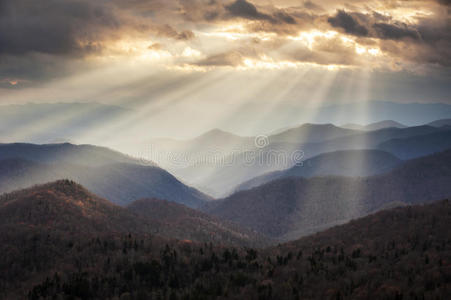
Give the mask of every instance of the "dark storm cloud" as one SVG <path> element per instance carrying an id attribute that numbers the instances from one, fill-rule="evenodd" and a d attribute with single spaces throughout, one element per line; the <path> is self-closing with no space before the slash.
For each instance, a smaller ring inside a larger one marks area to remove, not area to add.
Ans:
<path id="1" fill-rule="evenodd" d="M 392 40 L 384 40 L 380 42 L 381 48 L 389 55 L 411 62 L 421 64 L 432 64 L 449 68 L 451 65 L 451 33 L 446 22 L 443 23 L 439 21 L 424 20 L 417 25 L 418 39 L 412 39 L 395 42 Z"/>
<path id="2" fill-rule="evenodd" d="M 444 66 L 451 66 L 451 33 L 449 23 L 448 0 L 418 1 L 413 8 L 425 6 L 430 14 L 417 14 L 404 23 L 396 19 L 397 14 L 391 14 L 390 7 L 400 7 L 400 2 L 378 2 L 379 6 L 361 1 L 350 1 L 351 5 L 335 0 L 314 1 L 252 0 L 81 0 L 0 0 L 0 80 L 7 78 L 44 79 L 62 72 L 76 72 L 86 64 L 79 64 L 88 56 L 100 56 L 108 54 L 115 42 L 125 39 L 125 44 L 136 39 L 144 43 L 148 40 L 152 50 L 171 49 L 174 40 L 179 48 L 188 47 L 199 50 L 205 58 L 196 64 L 203 66 L 240 66 L 244 58 L 255 58 L 264 55 L 301 62 L 312 62 L 320 64 L 331 64 L 356 65 L 363 64 L 356 56 L 354 47 L 340 44 L 340 39 L 322 40 L 318 37 L 313 38 L 314 49 L 303 48 L 285 54 L 281 48 L 293 43 L 292 38 L 311 30 L 322 32 L 332 30 L 357 37 L 355 41 L 359 46 L 379 48 L 399 66 L 406 62 L 417 64 L 433 64 Z M 222 53 L 208 45 L 209 41 L 203 33 L 221 31 L 224 25 L 241 25 L 238 39 L 227 41 L 234 44 L 234 49 L 241 50 Z M 261 32 L 274 41 L 263 42 Z M 372 11 L 370 7 L 383 7 L 377 11 Z M 409 7 L 409 1 L 402 1 L 403 6 Z M 245 33 L 255 33 L 248 38 Z M 195 36 L 194 32 L 200 32 L 199 37 Z M 332 12 L 332 8 L 341 8 Z M 252 53 L 254 48 L 258 54 Z"/>
<path id="3" fill-rule="evenodd" d="M 15 0 L 13 1 L 2 1 L 0 11 L 0 54 L 11 54 L 18 55 L 35 52 L 54 54 L 77 54 L 100 50 L 94 42 L 102 35 L 102 31 L 109 29 L 116 29 L 122 25 L 109 7 L 100 5 L 90 1 L 84 1 L 68 0 L 64 1 L 50 0 L 39 1 L 25 0 Z"/>
<path id="4" fill-rule="evenodd" d="M 230 4 L 231 5 L 226 5 L 225 7 L 229 13 L 233 16 L 240 17 L 253 20 L 269 20 L 273 19 L 269 15 L 259 12 L 255 6 L 251 3 L 246 1 L 247 0 L 236 0 L 236 1 Z"/>
<path id="5" fill-rule="evenodd" d="M 451 31 L 449 30 L 450 18 L 445 14 L 438 14 L 433 17 L 418 17 L 416 24 L 408 24 L 394 20 L 391 17 L 382 15 L 376 12 L 369 14 L 364 14 L 356 12 L 347 12 L 343 10 L 338 10 L 334 16 L 328 18 L 328 22 L 332 27 L 340 29 L 346 33 L 352 35 L 362 38 L 371 38 L 379 41 L 379 45 L 384 52 L 398 59 L 413 63 L 419 63 L 438 64 L 444 66 L 451 66 Z"/>
<path id="6" fill-rule="evenodd" d="M 242 18 L 250 20 L 255 20 L 268 22 L 276 26 L 276 24 L 298 24 L 295 18 L 284 10 L 272 7 L 270 12 L 262 12 L 253 4 L 245 0 L 237 0 L 223 7 L 227 10 L 228 15 L 224 16 L 225 18 L 230 17 Z M 277 30 L 276 28 L 273 30 Z"/>
<path id="7" fill-rule="evenodd" d="M 375 12 L 372 14 L 365 14 L 354 12 L 349 13 L 343 10 L 338 10 L 335 16 L 328 18 L 328 22 L 334 27 L 343 29 L 345 33 L 361 37 L 373 37 L 381 39 L 390 39 L 395 40 L 407 38 L 418 39 L 419 35 L 415 28 L 410 28 L 405 24 L 401 22 L 397 22 L 393 24 L 387 22 L 392 19 Z"/>
<path id="8" fill-rule="evenodd" d="M 443 5 L 451 6 L 451 0 L 437 0 L 437 2 Z"/>
<path id="9" fill-rule="evenodd" d="M 373 25 L 373 27 L 377 33 L 377 37 L 384 39 L 391 39 L 395 40 L 399 39 L 406 38 L 418 39 L 419 37 L 418 33 L 416 30 L 408 28 L 405 24 L 395 25 L 384 23 L 377 23 Z"/>
<path id="10" fill-rule="evenodd" d="M 368 36 L 369 32 L 367 28 L 359 22 L 359 20 L 354 16 L 348 13 L 343 10 L 339 10 L 335 16 L 328 18 L 328 22 L 334 27 L 338 27 L 343 29 L 347 33 L 358 36 Z"/>
<path id="11" fill-rule="evenodd" d="M 442 37 L 446 35 L 443 28 L 437 28 L 434 21 L 426 20 L 420 21 L 418 25 L 408 25 L 402 22 L 397 21 L 393 21 L 391 17 L 384 16 L 376 12 L 369 14 L 364 14 L 356 12 L 347 12 L 343 10 L 338 10 L 335 16 L 329 17 L 328 21 L 331 26 L 342 29 L 345 32 L 349 34 L 361 37 L 370 37 L 385 40 L 385 39 L 398 40 L 408 38 L 415 40 L 428 40 L 427 36 L 431 36 L 434 35 Z M 433 31 L 429 30 L 433 28 L 435 29 Z"/>
<path id="12" fill-rule="evenodd" d="M 306 1 L 303 3 L 303 7 L 309 10 L 316 11 L 324 11 L 324 9 L 320 6 L 310 1 Z"/>
<path id="13" fill-rule="evenodd" d="M 130 6 L 127 10 L 120 8 L 116 2 L 104 0 L 91 1 L 87 0 L 0 0 L 0 78 L 15 78 L 29 80 L 43 80 L 56 77 L 67 72 L 77 72 L 72 64 L 78 60 L 81 67 L 83 58 L 90 55 L 101 55 L 109 43 L 134 35 L 153 36 L 186 41 L 194 38 L 194 33 L 188 29 L 178 30 L 164 22 L 155 22 L 147 16 L 148 12 L 144 8 L 148 8 L 163 7 L 160 1 L 128 1 Z M 139 12 L 138 8 L 144 9 Z"/>
<path id="14" fill-rule="evenodd" d="M 276 19 L 280 20 L 285 23 L 288 24 L 297 24 L 296 20 L 289 14 L 285 12 L 281 11 L 279 11 L 274 14 L 274 15 L 276 18 Z"/>
<path id="15" fill-rule="evenodd" d="M 83 55 L 89 53 L 102 51 L 103 42 L 119 39 L 126 32 L 132 31 L 151 34 L 181 40 L 188 40 L 194 37 L 193 32 L 187 29 L 179 31 L 172 26 L 164 23 L 154 23 L 151 18 L 135 15 L 135 11 L 127 11 L 118 9 L 114 2 L 103 0 L 94 1 L 86 0 L 8 0 L 0 2 L 0 54 L 7 54 L 20 55 L 34 52 L 63 55 Z M 143 1 L 129 1 L 130 6 L 137 8 L 142 7 Z M 148 1 L 147 5 L 154 4 L 150 7 L 155 7 L 155 1 Z"/>

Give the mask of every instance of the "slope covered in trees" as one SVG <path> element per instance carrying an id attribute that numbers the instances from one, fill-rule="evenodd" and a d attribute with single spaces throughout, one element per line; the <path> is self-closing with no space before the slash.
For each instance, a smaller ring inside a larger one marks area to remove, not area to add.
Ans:
<path id="1" fill-rule="evenodd" d="M 82 235 L 75 237 L 56 233 L 46 228 L 24 227 L 22 231 L 7 232 L 2 229 L 0 266 L 7 271 L 0 273 L 0 297 L 7 299 L 27 298 L 32 299 L 78 298 L 85 299 L 333 299 L 445 299 L 451 291 L 451 241 L 448 230 L 451 225 L 451 205 L 447 200 L 428 205 L 399 208 L 378 213 L 294 242 L 264 249 L 223 247 L 207 244 L 165 240 L 154 236 L 137 234 L 86 236 Z"/>
<path id="2" fill-rule="evenodd" d="M 250 190 L 238 192 L 224 199 L 209 203 L 202 209 L 206 212 L 253 229 L 270 236 L 284 240 L 289 240 L 330 227 L 338 223 L 342 223 L 392 205 L 407 204 L 414 204 L 437 200 L 451 196 L 451 150 L 419 159 L 412 160 L 388 173 L 369 177 L 362 177 L 358 178 L 329 176 L 325 177 L 303 178 L 287 178 L 276 180 Z"/>
<path id="3" fill-rule="evenodd" d="M 262 245 L 267 242 L 252 231 L 242 229 L 238 226 L 229 222 L 224 222 L 179 204 L 157 199 L 145 199 L 136 201 L 126 208 L 116 205 L 90 192 L 77 183 L 67 180 L 58 181 L 6 194 L 0 195 L 0 224 L 2 231 L 9 227 L 11 232 L 25 228 L 33 228 L 45 230 L 55 234 L 67 234 L 74 237 L 83 236 L 92 236 L 108 234 L 150 234 L 183 240 L 189 240 L 201 242 L 214 241 L 219 244 L 238 245 Z"/>
<path id="4" fill-rule="evenodd" d="M 268 244 L 270 241 L 254 231 L 245 229 L 233 223 L 225 221 L 190 208 L 176 203 L 158 199 L 140 199 L 127 206 L 128 210 L 138 215 L 151 225 L 153 234 L 184 240 L 195 241 L 206 241 L 219 244 L 240 245 L 254 245 L 262 246 Z"/>

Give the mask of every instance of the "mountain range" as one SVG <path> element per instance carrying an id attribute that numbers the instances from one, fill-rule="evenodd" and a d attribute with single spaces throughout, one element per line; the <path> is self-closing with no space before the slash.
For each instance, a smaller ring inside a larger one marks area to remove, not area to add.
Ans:
<path id="1" fill-rule="evenodd" d="M 119 206 L 90 192 L 82 186 L 70 180 L 60 180 L 53 182 L 0 195 L 0 226 L 18 227 L 30 226 L 38 228 L 47 228 L 52 231 L 65 233 L 75 236 L 93 236 L 109 234 L 150 234 L 171 239 L 188 240 L 192 242 L 214 242 L 218 244 L 248 246 L 263 245 L 268 242 L 264 237 L 255 232 L 244 229 L 233 223 L 221 220 L 198 211 L 176 203 L 158 199 L 142 199 L 134 201 L 126 207 Z"/>
<path id="2" fill-rule="evenodd" d="M 0 192 L 7 192 L 37 184 L 41 184 L 60 179 L 71 179 L 86 186 L 91 191 L 119 205 L 125 205 L 142 198 L 159 198 L 187 205 L 191 207 L 198 207 L 211 198 L 193 188 L 187 186 L 166 171 L 160 168 L 151 162 L 133 159 L 105 148 L 86 145 L 79 146 L 70 144 L 36 145 L 31 144 L 2 144 L 0 148 Z"/>
<path id="3" fill-rule="evenodd" d="M 301 162 L 314 157 L 320 154 L 346 150 L 379 149 L 380 145 L 391 140 L 410 138 L 447 131 L 447 127 L 422 126 L 403 128 L 388 128 L 372 131 L 359 131 L 340 128 L 330 124 L 307 124 L 264 138 L 265 144 L 262 148 L 255 146 L 251 149 L 247 149 L 230 153 L 226 151 L 220 152 L 222 156 L 218 159 L 208 159 L 186 166 L 169 168 L 170 172 L 191 185 L 215 197 L 223 197 L 229 195 L 242 183 L 267 173 L 288 169 Z M 417 152 L 413 151 L 408 158 L 412 158 L 427 154 L 434 153 L 437 149 L 445 150 L 448 142 L 444 141 L 442 146 L 436 147 L 425 144 L 423 150 Z M 308 132 L 315 132 L 316 135 L 309 135 Z"/>
<path id="4" fill-rule="evenodd" d="M 238 192 L 226 198 L 208 203 L 202 208 L 205 212 L 255 230 L 270 237 L 285 240 L 291 240 L 368 214 L 395 205 L 416 204 L 451 197 L 451 186 L 447 183 L 451 182 L 451 149 L 444 152 L 406 162 L 388 173 L 367 177 L 354 177 L 328 176 L 308 178 L 295 178 L 291 177 L 275 180 L 252 189 Z"/>
<path id="5" fill-rule="evenodd" d="M 413 127 L 388 120 L 365 125 L 306 124 L 285 128 L 269 135 L 243 136 L 215 129 L 190 140 L 155 139 L 151 151 L 162 151 L 169 155 L 162 165 L 150 157 L 140 159 L 100 146 L 59 143 L 46 144 L 0 143 L 0 271 L 0 299 L 294 299 L 446 299 L 451 291 L 451 241 L 449 233 L 451 220 L 451 161 L 451 126 L 448 118 Z M 20 136 L 36 142 L 53 139 L 61 133 L 66 137 L 81 137 L 91 128 L 127 112 L 118 107 L 62 105 L 36 105 L 36 114 L 44 119 L 26 119 L 34 105 L 6 107 L 11 114 L 0 112 L 1 140 L 8 141 Z M 444 119 L 448 105 L 394 105 L 381 103 L 375 112 L 379 117 L 371 122 L 391 118 L 387 109 L 413 111 L 414 115 L 430 110 Z M 69 127 L 57 127 L 67 109 L 77 113 Z M 51 131 L 44 121 L 50 114 L 57 125 Z M 415 121 L 406 119 L 397 121 L 411 125 Z M 83 119 L 81 111 L 94 110 Z M 19 116 L 28 121 L 20 125 Z M 8 137 L 8 126 L 14 129 Z M 318 114 L 328 114 L 323 108 Z"/>
<path id="6" fill-rule="evenodd" d="M 391 120 L 386 120 L 378 122 L 377 122 L 366 125 L 352 124 L 347 124 L 341 125 L 341 127 L 356 130 L 360 130 L 371 131 L 383 129 L 388 128 L 406 128 L 407 126 L 398 122 Z"/>
<path id="7" fill-rule="evenodd" d="M 387 172 L 400 165 L 403 161 L 390 153 L 378 150 L 345 150 L 325 153 L 306 160 L 286 170 L 272 172 L 252 179 L 241 184 L 237 187 L 237 191 L 249 189 L 277 179 L 291 177 L 303 177 L 336 176 L 360 177 L 374 175 Z"/>
<path id="8" fill-rule="evenodd" d="M 284 299 L 373 298 L 400 298 L 404 295 L 420 298 L 435 298 L 444 299 L 449 291 L 449 262 L 451 246 L 447 229 L 451 226 L 451 206 L 447 200 L 425 205 L 403 207 L 377 213 L 302 239 L 266 248 L 241 247 L 185 240 L 179 241 L 147 233 L 153 227 L 147 223 L 146 211 L 141 212 L 143 217 L 99 198 L 73 182 L 64 180 L 0 196 L 0 266 L 3 270 L 0 274 L 0 298 L 7 299 L 99 298 L 103 299 L 126 298 L 149 299 L 159 295 L 167 295 L 171 298 L 201 299 L 220 298 L 243 299 L 271 299 L 275 297 Z M 137 207 L 155 206 L 162 219 L 172 220 L 171 208 L 154 201 L 143 200 Z"/>

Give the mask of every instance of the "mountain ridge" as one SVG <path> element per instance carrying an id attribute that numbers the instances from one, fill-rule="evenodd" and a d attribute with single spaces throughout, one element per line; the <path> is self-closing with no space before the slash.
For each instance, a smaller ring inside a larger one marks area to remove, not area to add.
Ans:
<path id="1" fill-rule="evenodd" d="M 274 238 L 288 240 L 324 229 L 340 222 L 345 222 L 351 219 L 361 217 L 393 203 L 417 204 L 421 201 L 431 201 L 445 198 L 451 196 L 451 188 L 448 184 L 451 180 L 451 150 L 412 160 L 394 169 L 388 173 L 367 177 L 356 178 L 331 176 L 308 178 L 282 178 L 248 190 L 238 192 L 230 196 L 205 205 L 202 209 L 206 212 L 241 225 L 248 227 Z"/>
<path id="2" fill-rule="evenodd" d="M 124 205 L 140 198 L 155 197 L 186 204 L 193 207 L 197 207 L 211 198 L 193 188 L 187 186 L 165 170 L 153 164 L 149 165 L 142 161 L 111 151 L 107 148 L 87 146 L 79 146 L 68 144 L 46 145 L 24 144 L 5 144 L 0 146 L 0 179 L 0 192 L 6 192 L 40 183 L 41 184 L 59 179 L 72 179 L 82 184 L 95 193 L 115 203 Z M 114 156 L 105 156 L 105 152 Z M 120 159 L 115 159 L 118 154 Z M 49 152 L 49 148 L 55 150 Z M 86 151 L 94 149 L 95 151 Z"/>
<path id="3" fill-rule="evenodd" d="M 269 173 L 254 178 L 239 185 L 235 190 L 238 191 L 253 188 L 276 179 L 288 177 L 299 177 L 336 176 L 361 177 L 373 175 L 389 171 L 402 163 L 400 159 L 388 152 L 377 150 L 344 150 L 324 153 L 306 160 L 288 169 Z"/>

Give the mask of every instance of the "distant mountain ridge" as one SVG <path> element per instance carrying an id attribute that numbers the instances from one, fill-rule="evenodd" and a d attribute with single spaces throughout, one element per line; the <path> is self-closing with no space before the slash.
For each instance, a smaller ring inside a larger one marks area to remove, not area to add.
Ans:
<path id="1" fill-rule="evenodd" d="M 140 198 L 154 197 L 180 203 L 192 207 L 196 207 L 211 199 L 195 189 L 185 185 L 166 171 L 154 165 L 149 165 L 145 162 L 132 158 L 105 148 L 91 146 L 87 145 L 79 146 L 67 144 L 53 145 L 5 144 L 0 146 L 0 192 L 8 192 L 14 190 L 61 179 L 71 179 L 85 186 L 93 192 L 119 205 L 126 205 Z"/>
<path id="2" fill-rule="evenodd" d="M 450 126 L 451 124 L 451 118 L 449 119 L 442 119 L 431 122 L 427 124 L 427 125 L 435 127 L 437 127 Z"/>
<path id="3" fill-rule="evenodd" d="M 272 172 L 252 179 L 239 185 L 237 191 L 249 189 L 277 179 L 291 177 L 309 177 L 326 176 L 330 175 L 335 176 L 341 176 L 356 177 L 369 176 L 389 171 L 401 164 L 402 160 L 387 152 L 376 150 L 345 150 L 325 153 L 306 160 L 301 163 L 286 170 Z"/>
<path id="4" fill-rule="evenodd" d="M 403 159 L 410 159 L 428 155 L 446 150 L 451 148 L 451 128 L 447 128 L 445 127 L 440 127 L 442 131 L 405 138 L 394 139 L 384 142 L 377 146 L 378 149 L 389 152 Z"/>
<path id="5" fill-rule="evenodd" d="M 157 166 L 154 162 L 146 160 L 137 159 L 111 149 L 104 147 L 89 145 L 77 145 L 69 143 L 41 144 L 20 143 L 2 144 L 0 142 L 0 160 L 15 158 L 21 158 L 43 163 L 47 163 L 62 162 L 80 165 L 93 166 L 100 166 L 113 163 L 128 163 L 140 165 L 146 165 Z"/>
<path id="6" fill-rule="evenodd" d="M 341 137 L 355 134 L 358 133 L 354 130 L 338 127 L 332 124 L 309 124 L 307 123 L 294 128 L 288 129 L 280 133 L 275 134 L 268 137 L 269 142 L 274 143 L 314 143 L 321 142 L 327 140 Z"/>
<path id="7" fill-rule="evenodd" d="M 202 209 L 206 212 L 256 230 L 271 237 L 289 240 L 339 224 L 395 204 L 416 204 L 451 197 L 451 150 L 444 152 L 413 160 L 406 163 L 386 174 L 358 178 L 329 176 L 325 177 L 303 178 L 286 178 L 273 181 L 252 189 L 238 192 L 226 198 L 208 204 Z"/>
<path id="8" fill-rule="evenodd" d="M 369 101 L 367 102 L 352 102 L 326 105 L 316 109 L 316 113 L 313 120 L 308 120 L 311 122 L 330 122 L 335 124 L 354 123 L 358 124 L 365 123 L 373 123 L 382 120 L 394 120 L 408 126 L 419 126 L 436 120 L 450 118 L 451 114 L 451 105 L 443 103 L 405 103 L 385 101 Z"/>
<path id="9" fill-rule="evenodd" d="M 388 128 L 406 128 L 407 126 L 398 122 L 391 120 L 386 120 L 378 122 L 377 122 L 366 125 L 352 124 L 345 124 L 339 127 L 341 127 L 356 130 L 360 130 L 371 131 L 383 129 Z"/>
<path id="10" fill-rule="evenodd" d="M 202 164 L 194 164 L 183 167 L 170 169 L 173 174 L 194 186 L 204 191 L 209 191 L 214 197 L 223 197 L 229 195 L 242 183 L 264 174 L 289 168 L 300 162 L 292 160 L 293 154 L 299 153 L 300 159 L 306 160 L 323 153 L 348 150 L 358 150 L 377 149 L 380 144 L 393 139 L 407 138 L 444 131 L 447 129 L 428 126 L 420 126 L 404 128 L 388 128 L 372 131 L 358 131 L 339 128 L 330 124 L 320 125 L 310 124 L 290 129 L 287 133 L 283 133 L 263 138 L 264 147 L 260 148 L 255 146 L 250 149 L 231 153 L 220 159 L 212 159 Z M 316 132 L 317 136 L 311 135 L 307 132 Z"/>

